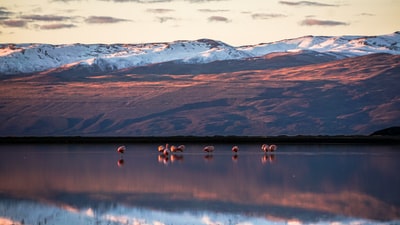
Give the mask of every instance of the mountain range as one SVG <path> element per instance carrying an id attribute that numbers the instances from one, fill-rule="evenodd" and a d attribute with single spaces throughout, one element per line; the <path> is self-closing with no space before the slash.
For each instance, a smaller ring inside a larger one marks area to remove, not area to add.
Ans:
<path id="1" fill-rule="evenodd" d="M 222 42 L 208 39 L 162 43 L 124 44 L 75 44 L 61 45 L 39 44 L 0 44 L 0 136 L 80 135 L 99 136 L 155 136 L 190 135 L 198 136 L 219 135 L 328 135 L 369 134 L 379 129 L 400 125 L 400 92 L 397 84 L 400 74 L 400 31 L 388 35 L 374 36 L 308 36 L 262 44 L 234 47 Z"/>
<path id="2" fill-rule="evenodd" d="M 381 53 L 400 54 L 400 31 L 389 35 L 375 36 L 342 36 L 338 37 L 320 36 L 308 36 L 269 43 L 236 47 L 231 46 L 222 42 L 208 39 L 201 39 L 194 41 L 177 41 L 169 43 L 125 44 L 91 44 L 87 45 L 81 44 L 60 45 L 38 44 L 0 44 L 0 74 L 15 74 L 40 72 L 57 68 L 68 69 L 79 67 L 91 67 L 103 72 L 167 62 L 174 62 L 184 64 L 203 64 L 217 61 L 238 60 L 261 57 L 271 53 L 296 52 L 305 50 L 313 51 L 339 59 L 375 53 Z"/>

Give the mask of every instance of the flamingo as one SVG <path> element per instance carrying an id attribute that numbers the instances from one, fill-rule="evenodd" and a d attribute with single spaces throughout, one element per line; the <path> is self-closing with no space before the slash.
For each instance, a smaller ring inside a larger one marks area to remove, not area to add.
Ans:
<path id="1" fill-rule="evenodd" d="M 208 146 L 204 147 L 203 151 L 207 152 L 208 153 L 215 151 L 214 150 L 214 146 Z"/>
<path id="2" fill-rule="evenodd" d="M 274 151 L 277 149 L 277 146 L 273 144 L 269 146 L 269 151 L 273 152 Z"/>
<path id="3" fill-rule="evenodd" d="M 185 149 L 185 145 L 180 145 L 177 147 L 177 151 L 183 152 Z"/>
<path id="4" fill-rule="evenodd" d="M 123 154 L 125 152 L 126 148 L 125 146 L 119 146 L 116 151 L 121 154 Z"/>
<path id="5" fill-rule="evenodd" d="M 171 152 L 183 152 L 183 151 L 185 148 L 185 146 L 183 145 L 178 146 L 172 145 L 170 148 Z"/>
<path id="6" fill-rule="evenodd" d="M 232 151 L 236 153 L 237 151 L 238 153 L 239 147 L 237 146 L 233 146 L 232 149 Z"/>
<path id="7" fill-rule="evenodd" d="M 261 147 L 261 149 L 265 152 L 271 151 L 272 152 L 276 150 L 277 148 L 277 146 L 273 144 L 271 145 L 263 144 Z"/>
<path id="8" fill-rule="evenodd" d="M 158 146 L 158 152 L 163 152 L 165 147 L 163 145 L 159 145 L 161 146 Z"/>
<path id="9" fill-rule="evenodd" d="M 158 152 L 163 152 L 167 149 L 169 148 L 169 144 L 168 143 L 164 145 L 166 146 L 161 145 L 159 146 L 158 147 Z"/>
<path id="10" fill-rule="evenodd" d="M 168 156 L 170 151 L 168 148 L 166 148 L 163 150 L 163 154 L 164 156 Z"/>
<path id="11" fill-rule="evenodd" d="M 266 144 L 264 144 L 261 146 L 261 150 L 265 151 L 263 152 L 268 152 L 268 150 L 269 146 Z"/>

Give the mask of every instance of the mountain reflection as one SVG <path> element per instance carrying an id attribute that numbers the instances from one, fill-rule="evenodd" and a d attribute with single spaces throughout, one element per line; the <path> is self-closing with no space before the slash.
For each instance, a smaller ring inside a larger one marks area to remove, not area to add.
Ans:
<path id="1" fill-rule="evenodd" d="M 208 210 L 244 214 L 255 214 L 260 216 L 286 219 L 293 218 L 317 218 L 323 216 L 344 216 L 380 220 L 389 220 L 400 219 L 400 179 L 398 175 L 400 154 L 393 152 L 390 146 L 378 147 L 372 151 L 362 146 L 310 146 L 304 147 L 284 146 L 274 153 L 264 153 L 256 146 L 251 145 L 241 146 L 239 153 L 233 154 L 228 146 L 216 146 L 216 150 L 211 154 L 203 152 L 201 146 L 191 144 L 183 153 L 166 155 L 157 153 L 153 145 L 131 146 L 122 157 L 115 153 L 114 147 L 109 145 L 37 145 L 33 146 L 15 145 L 13 146 L 1 146 L 0 157 L 0 195 L 7 198 L 30 199 L 56 204 L 65 204 L 75 207 L 92 206 L 110 203 L 170 211 L 195 210 Z"/>

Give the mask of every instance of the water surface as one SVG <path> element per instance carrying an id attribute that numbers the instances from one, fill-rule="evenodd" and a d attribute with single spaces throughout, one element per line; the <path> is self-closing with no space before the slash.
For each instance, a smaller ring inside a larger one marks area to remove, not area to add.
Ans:
<path id="1" fill-rule="evenodd" d="M 240 150 L 236 155 L 230 150 L 233 145 L 215 144 L 215 151 L 209 154 L 201 151 L 206 144 L 186 144 L 185 152 L 163 157 L 156 151 L 161 142 L 152 144 L 126 144 L 127 150 L 123 155 L 116 152 L 118 144 L 0 145 L 0 224 L 282 224 L 292 223 L 299 224 L 355 224 L 391 224 L 400 223 L 400 163 L 399 146 L 361 145 L 279 145 L 277 152 L 265 154 L 260 149 L 261 144 L 251 144 L 239 145 Z"/>

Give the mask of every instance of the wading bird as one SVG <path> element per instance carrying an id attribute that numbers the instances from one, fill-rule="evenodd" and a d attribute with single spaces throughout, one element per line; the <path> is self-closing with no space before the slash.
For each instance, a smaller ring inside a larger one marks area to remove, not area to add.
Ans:
<path id="1" fill-rule="evenodd" d="M 273 144 L 269 146 L 269 151 L 273 152 L 274 151 L 277 149 L 277 146 Z"/>
<path id="2" fill-rule="evenodd" d="M 208 153 L 215 151 L 214 150 L 214 146 L 208 146 L 204 147 L 203 151 L 207 152 Z"/>
<path id="3" fill-rule="evenodd" d="M 171 151 L 167 148 L 166 147 L 163 151 L 163 155 L 168 156 L 170 152 Z"/>
<path id="4" fill-rule="evenodd" d="M 170 149 L 172 153 L 173 152 L 183 152 L 185 148 L 185 146 L 183 145 L 181 145 L 177 147 L 173 145 L 172 145 Z"/>
<path id="5" fill-rule="evenodd" d="M 277 148 L 277 146 L 273 144 L 271 145 L 263 144 L 261 147 L 261 149 L 265 152 L 271 151 L 272 152 L 276 150 Z"/>
<path id="6" fill-rule="evenodd" d="M 263 144 L 261 147 L 261 150 L 265 152 L 269 152 L 268 151 L 269 146 L 267 144 Z"/>
<path id="7" fill-rule="evenodd" d="M 125 146 L 119 146 L 116 151 L 121 154 L 123 154 L 125 152 L 126 148 Z"/>
<path id="8" fill-rule="evenodd" d="M 169 145 L 167 144 L 164 145 L 166 146 L 162 145 L 158 146 L 158 152 L 164 152 L 165 149 L 168 149 Z"/>
<path id="9" fill-rule="evenodd" d="M 238 153 L 239 147 L 237 146 L 233 146 L 232 149 L 232 151 L 236 153 L 237 151 Z"/>

